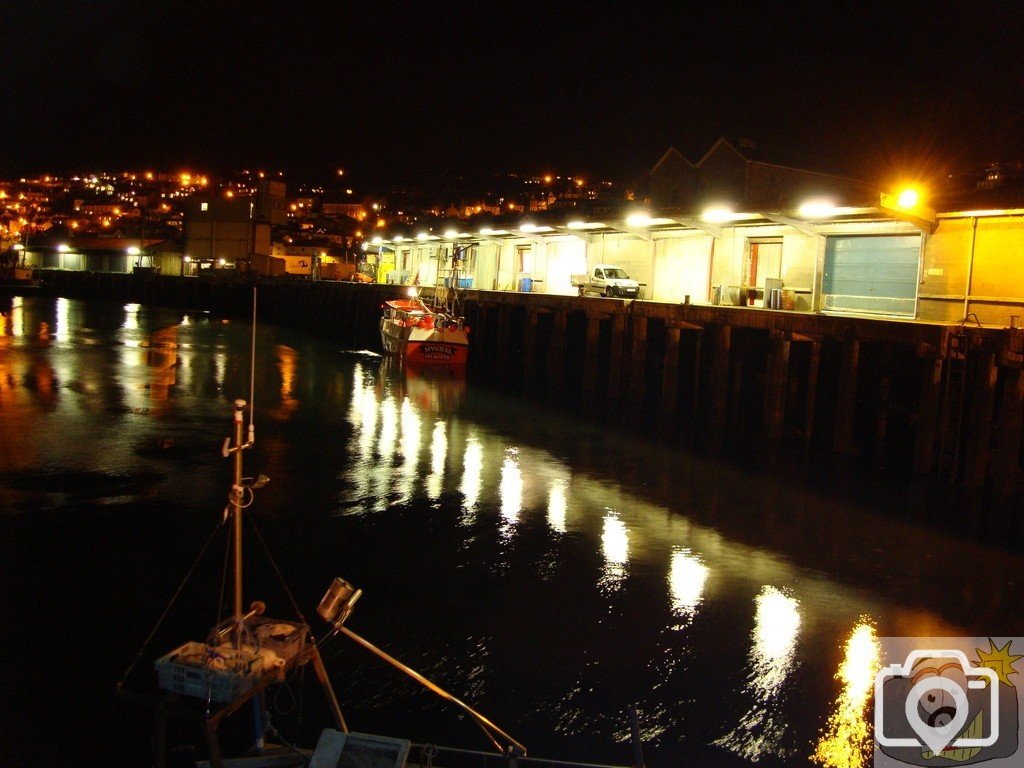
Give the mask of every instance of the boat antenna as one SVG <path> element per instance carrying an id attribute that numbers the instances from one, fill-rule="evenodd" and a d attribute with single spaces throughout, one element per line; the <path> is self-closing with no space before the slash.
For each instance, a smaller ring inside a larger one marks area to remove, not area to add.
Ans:
<path id="1" fill-rule="evenodd" d="M 254 400 L 255 364 L 256 340 L 257 308 L 257 288 L 253 285 L 252 313 L 250 375 L 249 417 L 248 434 L 248 444 L 253 444 L 255 439 L 254 416 L 255 411 Z"/>

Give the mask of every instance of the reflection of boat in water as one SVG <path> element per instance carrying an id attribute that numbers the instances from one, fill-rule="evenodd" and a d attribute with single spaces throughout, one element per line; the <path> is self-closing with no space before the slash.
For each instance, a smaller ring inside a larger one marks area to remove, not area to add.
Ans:
<path id="1" fill-rule="evenodd" d="M 412 365 L 444 365 L 463 366 L 467 363 L 469 346 L 468 333 L 462 317 L 433 309 L 417 298 L 389 300 L 384 305 L 384 314 L 380 321 L 381 340 L 385 353 L 400 358 Z"/>
<path id="2" fill-rule="evenodd" d="M 421 369 L 411 368 L 406 369 L 407 390 L 410 397 L 421 409 L 436 416 L 450 415 L 457 410 L 466 393 L 466 378 L 457 369 L 441 366 L 434 366 Z"/>
<path id="3" fill-rule="evenodd" d="M 404 365 L 402 360 L 392 357 L 387 357 L 382 360 L 380 368 L 380 385 L 394 395 L 403 398 L 408 397 L 418 410 L 433 416 L 445 416 L 453 414 L 458 408 L 466 393 L 467 383 L 464 369 L 458 366 L 440 365 L 421 366 Z"/>

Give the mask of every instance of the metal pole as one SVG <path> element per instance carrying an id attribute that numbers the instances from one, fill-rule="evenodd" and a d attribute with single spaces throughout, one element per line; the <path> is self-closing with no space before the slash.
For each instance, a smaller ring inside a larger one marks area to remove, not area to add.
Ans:
<path id="1" fill-rule="evenodd" d="M 967 319 L 970 309 L 970 301 L 973 279 L 973 274 L 975 255 L 976 240 L 978 224 L 978 216 L 972 217 L 972 229 L 969 256 L 968 260 L 963 313 L 963 321 Z"/>
<path id="2" fill-rule="evenodd" d="M 234 475 L 231 496 L 233 527 L 234 561 L 234 612 L 236 648 L 241 648 L 241 632 L 244 615 L 243 608 L 243 573 L 242 560 L 243 556 L 242 539 L 242 496 L 243 492 L 242 477 L 243 423 L 243 410 L 246 404 L 244 400 L 235 400 L 234 423 L 235 430 L 234 461 Z"/>
<path id="3" fill-rule="evenodd" d="M 645 768 L 645 764 L 643 755 L 642 742 L 639 725 L 638 714 L 635 706 L 631 709 L 630 716 L 630 725 L 634 756 L 634 768 Z"/>
<path id="4" fill-rule="evenodd" d="M 454 703 L 472 716 L 499 750 L 503 752 L 508 752 L 494 737 L 495 732 L 507 740 L 509 748 L 516 748 L 523 757 L 527 754 L 527 748 L 487 718 L 463 702 L 422 675 L 339 623 L 335 623 L 336 629 L 379 657 L 415 680 L 442 698 Z"/>

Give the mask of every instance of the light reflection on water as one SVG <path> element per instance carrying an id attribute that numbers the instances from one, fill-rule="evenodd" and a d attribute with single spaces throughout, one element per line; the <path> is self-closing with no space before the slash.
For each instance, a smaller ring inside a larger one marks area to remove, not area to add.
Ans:
<path id="1" fill-rule="evenodd" d="M 748 665 L 748 679 L 744 690 L 752 701 L 751 706 L 741 718 L 736 728 L 715 743 L 734 751 L 752 762 L 757 762 L 767 755 L 787 756 L 783 741 L 788 724 L 780 714 L 779 700 L 784 693 L 786 681 L 794 665 L 794 652 L 801 622 L 798 601 L 784 594 L 774 587 L 765 585 L 756 599 L 755 623 Z"/>
<path id="2" fill-rule="evenodd" d="M 507 448 L 501 466 L 501 475 L 499 492 L 500 500 L 500 511 L 502 519 L 500 536 L 505 539 L 509 539 L 514 535 L 515 527 L 522 509 L 523 497 L 523 478 L 518 462 L 518 451 L 514 448 Z"/>
<path id="3" fill-rule="evenodd" d="M 566 480 L 556 479 L 551 481 L 550 485 L 547 512 L 548 523 L 554 531 L 562 534 L 566 533 L 567 485 Z"/>
<path id="4" fill-rule="evenodd" d="M 972 613 L 958 603 L 949 613 L 934 595 L 976 578 L 977 589 L 966 589 L 981 617 L 971 632 L 1013 634 L 994 590 L 1020 569 L 1020 558 L 994 554 L 931 534 L 872 519 L 873 537 L 864 538 L 863 513 L 830 502 L 827 517 L 813 515 L 795 494 L 785 508 L 792 543 L 782 538 L 769 544 L 743 532 L 765 512 L 754 503 L 735 501 L 749 488 L 753 498 L 764 479 L 725 473 L 684 456 L 624 445 L 621 437 L 548 414 L 549 432 L 543 430 L 458 379 L 410 375 L 370 357 L 339 358 L 330 348 L 261 328 L 269 341 L 255 400 L 265 436 L 301 422 L 292 439 L 263 454 L 282 500 L 303 493 L 304 505 L 281 505 L 281 516 L 316 508 L 341 527 L 317 529 L 331 550 L 341 550 L 347 539 L 380 530 L 392 536 L 431 536 L 427 555 L 414 545 L 406 559 L 378 558 L 425 613 L 384 625 L 420 669 L 442 675 L 458 670 L 445 687 L 477 697 L 495 696 L 515 725 L 535 735 L 546 729 L 609 749 L 627 737 L 622 711 L 636 703 L 651 764 L 671 764 L 695 755 L 762 765 L 816 762 L 826 766 L 863 765 L 871 735 L 865 712 L 877 658 L 877 636 L 919 630 L 954 636 Z M 227 403 L 248 389 L 248 339 L 245 329 L 199 316 L 169 319 L 142 306 L 101 311 L 75 302 L 15 301 L 4 312 L 0 345 L 0 470 L 85 469 L 114 474 L 148 464 L 167 474 L 154 493 L 177 502 L 220 480 L 218 475 L 166 464 L 163 457 L 195 430 L 226 435 Z M 446 590 L 425 591 L 415 573 L 428 564 L 439 581 L 450 566 L 449 600 L 468 617 L 437 619 Z M 901 578 L 902 559 L 879 556 L 876 547 L 906 540 L 930 557 L 915 560 L 913 578 Z M 36 496 L 0 481 L 0 500 L 9 508 L 30 509 Z M 616 461 L 599 465 L 585 451 L 603 441 L 616 449 Z M 832 570 L 826 571 L 800 543 L 802 535 L 819 542 Z M 392 705 L 403 692 L 391 687 L 373 691 L 382 709 Z M 874 587 L 863 559 L 879 561 L 886 586 Z M 314 495 L 312 480 L 324 474 L 337 483 Z M 945 577 L 942 564 L 960 561 L 960 581 Z M 642 467 L 643 484 L 628 480 L 630 466 Z M 92 451 L 72 450 L 87 441 Z"/>
<path id="5" fill-rule="evenodd" d="M 673 613 L 681 619 L 681 623 L 673 628 L 678 629 L 692 621 L 702 600 L 702 595 L 709 571 L 706 565 L 686 547 L 677 547 L 672 553 L 671 563 L 668 578 Z"/>
<path id="6" fill-rule="evenodd" d="M 871 622 L 863 621 L 855 626 L 846 642 L 844 659 L 836 677 L 842 684 L 842 690 L 833 705 L 821 737 L 811 759 L 827 768 L 861 768 L 872 761 L 872 726 L 866 716 L 875 676 L 880 668 L 880 646 Z"/>
<path id="7" fill-rule="evenodd" d="M 601 541 L 605 563 L 602 576 L 599 583 L 604 590 L 612 590 L 622 582 L 627 573 L 629 546 L 629 536 L 625 525 L 611 509 L 605 511 Z"/>

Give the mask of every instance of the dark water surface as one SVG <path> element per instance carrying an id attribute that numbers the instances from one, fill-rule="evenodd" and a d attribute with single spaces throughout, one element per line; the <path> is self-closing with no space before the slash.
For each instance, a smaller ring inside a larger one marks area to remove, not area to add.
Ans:
<path id="1" fill-rule="evenodd" d="M 342 575 L 366 593 L 347 625 L 484 712 L 539 756 L 630 763 L 628 708 L 637 706 L 648 765 L 858 765 L 869 735 L 867 706 L 881 635 L 1024 635 L 1019 599 L 1024 559 L 803 489 L 800 473 L 750 474 L 560 415 L 456 380 L 406 376 L 376 356 L 263 325 L 257 330 L 256 447 L 246 454 L 246 471 L 271 476 L 249 511 L 317 635 L 326 631 L 314 608 L 333 577 Z M 231 432 L 231 401 L 249 396 L 249 327 L 198 313 L 41 298 L 0 300 L 0 557 L 3 672 L 0 685 L 0 765 L 132 766 L 150 764 L 151 717 L 115 698 L 114 689 L 222 516 L 232 468 L 219 449 Z M 453 709 L 345 639 L 333 639 L 324 654 L 349 724 L 355 730 L 486 749 L 480 732 Z M 226 539 L 220 531 L 127 682 L 137 689 L 154 685 L 153 658 L 188 640 L 201 640 L 219 616 Z M 314 679 L 295 678 L 273 698 L 272 718 L 285 735 L 310 747 L 327 717 Z M 290 616 L 289 601 L 252 531 L 246 600 L 265 599 L 273 616 Z M 198 731 L 172 727 L 171 745 L 202 742 Z"/>

